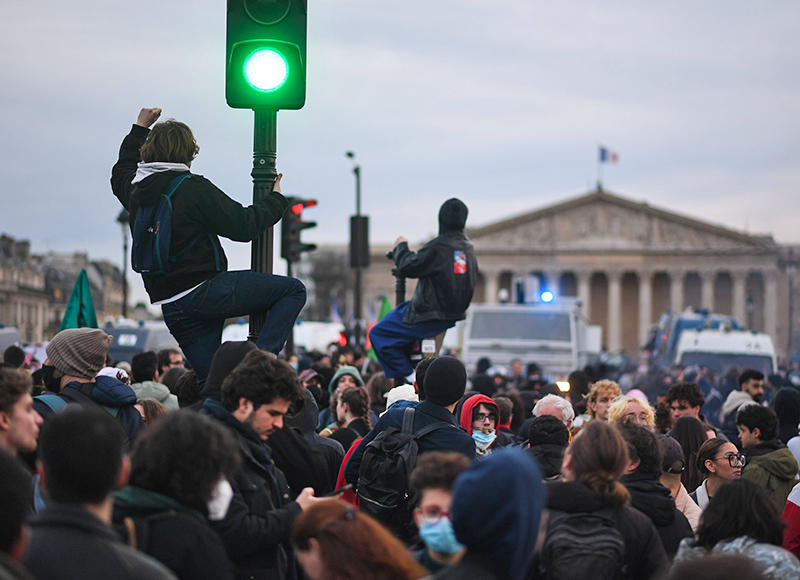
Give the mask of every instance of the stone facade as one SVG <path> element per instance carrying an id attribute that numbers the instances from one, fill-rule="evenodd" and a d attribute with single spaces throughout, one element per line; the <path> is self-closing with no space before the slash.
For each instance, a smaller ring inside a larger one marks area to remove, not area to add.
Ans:
<path id="1" fill-rule="evenodd" d="M 475 245 L 480 269 L 479 282 L 473 302 L 498 302 L 498 295 L 512 295 L 514 280 L 534 275 L 544 287 L 561 296 L 579 297 L 589 322 L 603 326 L 604 345 L 608 351 L 623 350 L 635 356 L 661 312 L 696 307 L 733 315 L 745 326 L 771 334 L 780 355 L 786 355 L 797 318 L 790 306 L 789 289 L 793 287 L 796 268 L 786 268 L 799 249 L 779 245 L 769 236 L 747 234 L 629 200 L 598 189 L 575 199 L 467 231 Z M 389 261 L 383 256 L 388 247 L 373 247 L 371 266 L 364 271 L 363 317 L 370 318 L 369 304 L 387 295 L 394 304 L 394 282 Z M 310 254 L 306 274 L 313 277 L 315 255 Z M 343 289 L 353 289 L 350 277 L 342 280 Z M 413 290 L 413 281 L 409 281 L 408 297 Z"/>

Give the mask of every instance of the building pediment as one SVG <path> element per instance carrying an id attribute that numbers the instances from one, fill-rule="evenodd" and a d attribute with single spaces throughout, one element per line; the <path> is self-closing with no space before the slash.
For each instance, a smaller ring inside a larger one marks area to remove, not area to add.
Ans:
<path id="1" fill-rule="evenodd" d="M 483 227 L 467 230 L 479 253 L 602 252 L 675 253 L 760 253 L 778 250 L 771 236 L 753 236 L 652 207 L 645 203 L 634 202 L 599 190 L 582 197 Z"/>

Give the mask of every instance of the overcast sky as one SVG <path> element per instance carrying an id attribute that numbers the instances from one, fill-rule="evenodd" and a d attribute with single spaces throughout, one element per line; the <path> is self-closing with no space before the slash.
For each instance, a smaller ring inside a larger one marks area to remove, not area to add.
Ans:
<path id="1" fill-rule="evenodd" d="M 278 162 L 285 193 L 317 198 L 320 206 L 308 212 L 320 225 L 303 236 L 314 243 L 347 242 L 349 216 L 355 212 L 354 178 L 345 152 L 352 149 L 362 167 L 362 212 L 370 216 L 372 242 L 390 242 L 401 234 L 418 243 L 436 233 L 436 209 L 447 197 L 458 196 L 470 206 L 469 226 L 479 226 L 584 194 L 597 180 L 597 146 L 601 143 L 620 154 L 619 164 L 604 166 L 604 187 L 619 195 L 738 230 L 771 234 L 780 242 L 800 242 L 800 4 L 785 1 L 555 2 L 524 0 L 309 0 L 307 105 L 303 109 L 278 114 Z M 192 167 L 245 205 L 252 200 L 252 111 L 228 109 L 224 98 L 225 0 L 148 0 L 2 0 L 0 10 L 0 233 L 31 241 L 34 253 L 87 251 L 91 257 L 121 261 L 120 205 L 110 192 L 109 177 L 121 141 L 142 106 L 156 106 L 192 127 L 202 150 Z M 226 244 L 232 268 L 249 267 L 249 243 Z"/>

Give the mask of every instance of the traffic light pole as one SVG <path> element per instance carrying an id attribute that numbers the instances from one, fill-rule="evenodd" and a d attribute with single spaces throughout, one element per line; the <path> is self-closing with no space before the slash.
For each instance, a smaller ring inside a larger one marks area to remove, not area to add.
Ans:
<path id="1" fill-rule="evenodd" d="M 254 203 L 269 195 L 278 175 L 276 167 L 277 149 L 277 110 L 256 109 L 254 125 L 253 168 L 251 175 L 253 179 L 253 199 Z M 256 272 L 267 273 L 271 274 L 273 269 L 273 228 L 269 228 L 253 242 L 251 253 L 251 271 Z M 265 323 L 267 313 L 250 314 L 248 339 L 255 343 Z"/>

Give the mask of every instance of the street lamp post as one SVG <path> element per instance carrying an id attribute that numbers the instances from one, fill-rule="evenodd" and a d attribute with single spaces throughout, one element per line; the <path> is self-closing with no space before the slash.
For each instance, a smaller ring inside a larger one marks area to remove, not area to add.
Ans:
<path id="1" fill-rule="evenodd" d="M 127 319 L 128 293 L 127 271 L 128 249 L 128 238 L 130 215 L 126 209 L 123 209 L 118 216 L 117 219 L 121 226 L 123 238 L 122 282 L 123 297 L 122 306 L 122 317 Z"/>
<path id="2" fill-rule="evenodd" d="M 362 306 L 362 270 L 365 265 L 362 258 L 359 246 L 359 239 L 358 232 L 360 227 L 364 227 L 365 225 L 361 215 L 361 197 L 360 166 L 355 161 L 355 153 L 351 151 L 347 151 L 346 156 L 353 161 L 353 172 L 355 176 L 356 192 L 356 214 L 354 218 L 351 218 L 351 238 L 350 242 L 351 264 L 355 271 L 354 306 L 355 319 L 354 324 L 354 335 L 356 345 L 361 346 L 362 342 L 361 314 Z"/>

